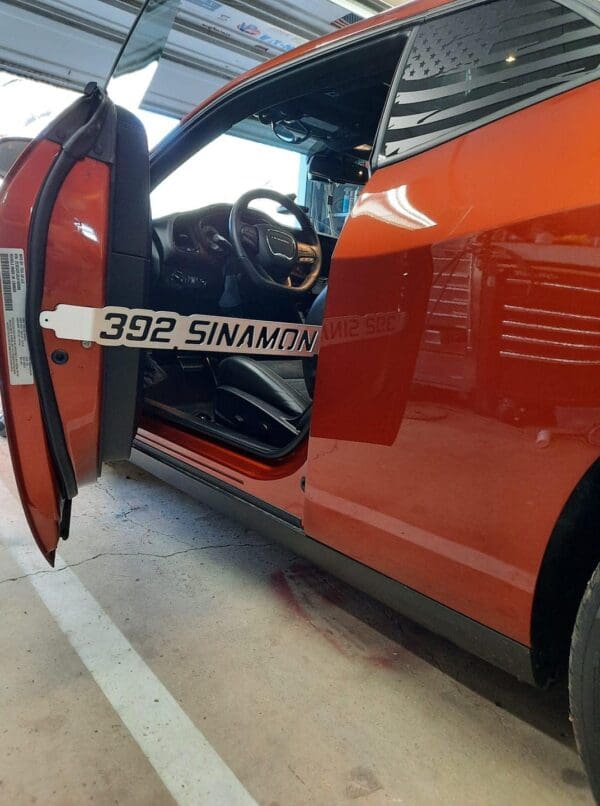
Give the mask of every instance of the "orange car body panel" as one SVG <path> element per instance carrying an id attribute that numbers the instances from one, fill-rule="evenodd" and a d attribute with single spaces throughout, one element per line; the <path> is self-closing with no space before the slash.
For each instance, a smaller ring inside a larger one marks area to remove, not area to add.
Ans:
<path id="1" fill-rule="evenodd" d="M 157 449 L 203 473 L 212 475 L 224 483 L 237 488 L 245 493 L 254 497 L 301 520 L 304 506 L 304 497 L 302 481 L 305 473 L 307 446 L 306 440 L 293 452 L 280 462 L 271 463 L 243 455 L 230 448 L 210 441 L 153 418 L 147 417 L 142 419 L 137 435 L 138 441 L 152 448 Z"/>
<path id="2" fill-rule="evenodd" d="M 598 455 L 600 415 L 600 318 L 600 148 L 598 138 L 599 82 L 595 82 L 532 106 L 419 155 L 376 171 L 358 201 L 337 244 L 329 288 L 310 437 L 304 527 L 308 534 L 520 642 L 529 644 L 532 601 L 538 573 L 551 532 L 570 493 Z M 379 318 L 386 327 L 376 338 L 338 338 L 327 322 L 354 317 Z M 387 325 L 383 314 L 401 312 L 405 318 L 398 327 Z"/>
<path id="3" fill-rule="evenodd" d="M 62 186 L 52 213 L 47 245 L 43 307 L 51 310 L 59 303 L 102 306 L 104 302 L 104 270 L 106 262 L 110 170 L 107 165 L 91 159 L 84 159 L 76 164 Z M 1 363 L 3 402 L 10 448 L 18 487 L 27 518 L 38 545 L 48 559 L 52 562 L 59 536 L 60 505 L 37 392 L 35 385 L 12 386 L 9 381 L 2 308 L 0 312 L 3 358 Z M 102 349 L 94 344 L 87 350 L 80 343 L 59 341 L 51 331 L 44 331 L 44 339 L 55 393 L 60 409 L 63 427 L 72 463 L 80 485 L 97 479 L 102 373 Z M 58 145 L 41 139 L 24 152 L 10 172 L 0 196 L 0 232 L 3 245 L 23 249 L 27 258 L 29 228 L 32 210 L 44 179 L 59 150 Z M 68 351 L 69 361 L 59 365 L 52 363 L 50 357 L 55 349 Z"/>

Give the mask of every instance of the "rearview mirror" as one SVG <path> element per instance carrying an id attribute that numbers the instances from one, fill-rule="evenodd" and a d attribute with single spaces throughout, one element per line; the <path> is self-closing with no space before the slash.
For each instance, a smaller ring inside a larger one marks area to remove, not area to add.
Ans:
<path id="1" fill-rule="evenodd" d="M 341 184 L 347 184 L 364 185 L 368 179 L 368 172 L 365 162 L 345 155 L 331 152 L 313 154 L 308 163 L 308 169 L 311 179 L 334 182 Z"/>
<path id="2" fill-rule="evenodd" d="M 0 181 L 4 179 L 13 164 L 31 141 L 29 138 L 15 137 L 9 137 L 5 138 L 0 138 Z"/>
<path id="3" fill-rule="evenodd" d="M 286 143 L 297 145 L 305 142 L 308 138 L 310 133 L 307 127 L 301 121 L 289 120 L 281 120 L 272 122 L 272 129 L 277 138 Z"/>

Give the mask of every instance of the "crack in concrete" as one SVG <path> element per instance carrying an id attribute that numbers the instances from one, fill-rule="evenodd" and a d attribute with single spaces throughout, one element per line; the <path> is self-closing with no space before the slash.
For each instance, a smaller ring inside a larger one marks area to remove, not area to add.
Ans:
<path id="1" fill-rule="evenodd" d="M 179 537 L 172 531 L 165 531 L 164 527 L 159 529 L 152 526 L 147 522 L 139 521 L 131 517 L 129 513 L 142 510 L 147 510 L 148 505 L 138 505 L 122 512 L 118 512 L 114 517 L 118 519 L 119 524 L 126 524 L 137 528 L 143 530 L 145 534 L 151 534 L 183 545 L 190 546 L 189 542 Z M 204 525 L 204 523 L 216 517 L 220 517 L 226 522 L 230 522 L 226 515 L 221 516 L 217 513 L 209 511 L 205 514 L 195 517 L 195 523 L 199 522 Z M 97 522 L 97 517 L 92 514 L 82 513 L 77 515 L 78 520 L 91 522 L 95 525 Z M 252 534 L 256 531 L 249 528 L 243 528 L 240 524 L 234 523 L 233 525 L 241 536 Z"/>
<path id="2" fill-rule="evenodd" d="M 98 479 L 97 484 L 98 488 L 114 501 L 117 501 L 117 499 L 113 492 L 107 487 L 99 480 Z"/>
<path id="3" fill-rule="evenodd" d="M 104 557 L 136 556 L 145 557 L 151 557 L 161 559 L 167 559 L 179 555 L 212 549 L 253 547 L 251 548 L 256 548 L 271 547 L 271 543 L 229 543 L 225 544 L 212 544 L 204 546 L 193 547 L 165 554 L 139 551 L 131 552 L 102 552 L 74 563 L 55 569 L 44 569 L 15 577 L 0 579 L 0 584 L 11 582 L 16 582 L 34 576 L 46 574 L 56 574 L 69 568 L 73 568 L 98 559 Z"/>
<path id="4" fill-rule="evenodd" d="M 121 512 L 116 513 L 115 517 L 125 520 L 127 520 L 133 523 L 135 522 L 128 517 L 130 513 L 142 510 L 147 510 L 149 505 L 134 505 L 128 509 Z"/>

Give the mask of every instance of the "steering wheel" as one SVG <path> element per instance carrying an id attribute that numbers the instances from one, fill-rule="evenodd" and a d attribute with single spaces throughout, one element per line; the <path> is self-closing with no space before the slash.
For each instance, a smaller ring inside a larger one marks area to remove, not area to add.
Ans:
<path id="1" fill-rule="evenodd" d="M 232 208 L 229 220 L 229 234 L 236 254 L 248 278 L 258 287 L 286 295 L 303 295 L 312 288 L 320 274 L 322 262 L 322 250 L 318 236 L 307 214 L 287 196 L 268 189 L 250 190 L 240 197 Z M 302 226 L 297 236 L 273 223 L 248 224 L 244 219 L 250 203 L 257 199 L 267 199 L 276 202 L 290 212 Z"/>

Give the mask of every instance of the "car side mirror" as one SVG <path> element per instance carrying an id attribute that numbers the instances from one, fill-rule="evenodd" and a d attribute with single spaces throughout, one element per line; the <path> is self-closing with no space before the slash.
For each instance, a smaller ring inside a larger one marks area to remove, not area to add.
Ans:
<path id="1" fill-rule="evenodd" d="M 364 185 L 368 179 L 368 170 L 364 161 L 342 154 L 330 152 L 312 154 L 308 163 L 308 171 L 311 178 L 318 180 L 345 184 Z"/>
<path id="2" fill-rule="evenodd" d="M 7 137 L 5 138 L 0 138 L 0 181 L 4 179 L 11 167 L 27 146 L 31 142 L 31 138 L 15 137 Z"/>

